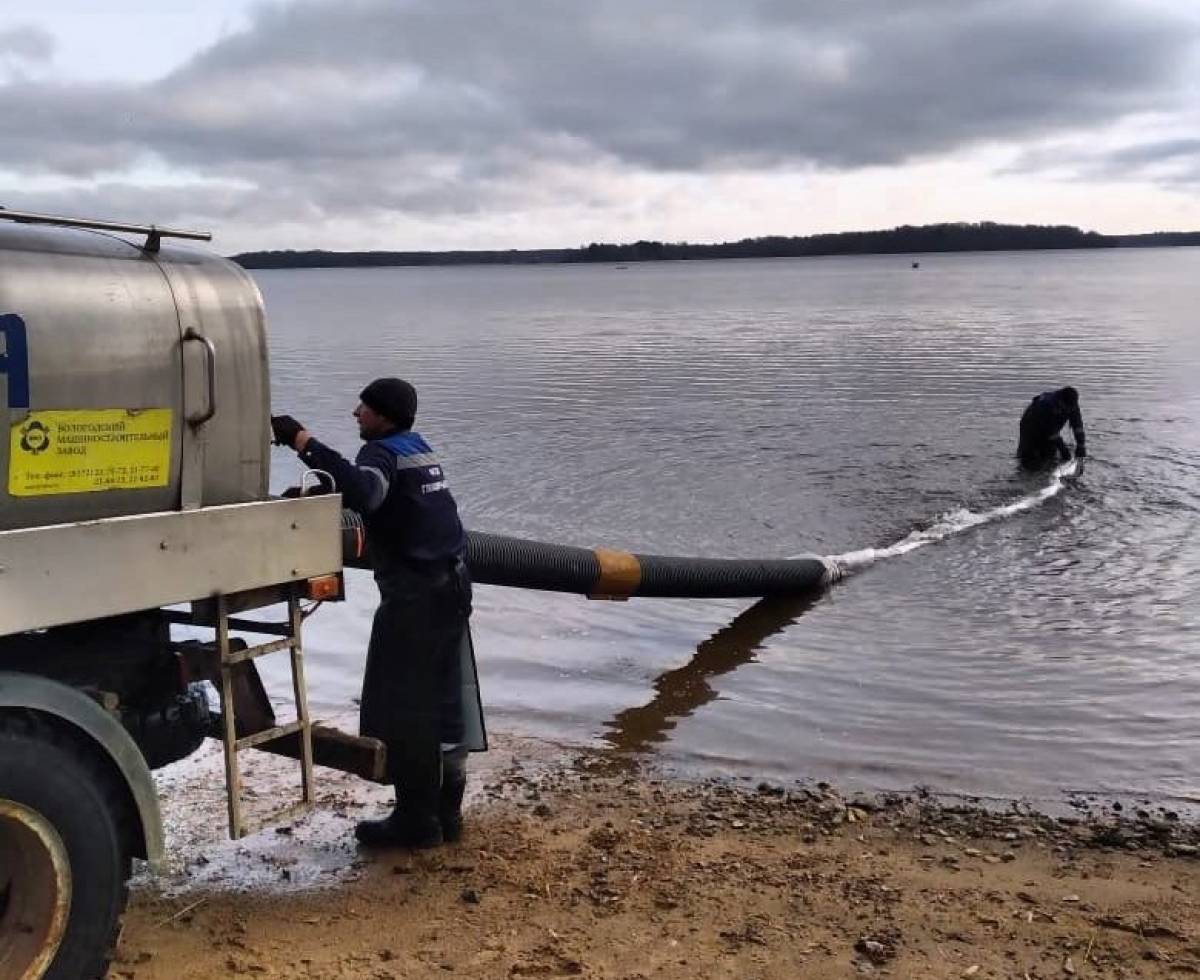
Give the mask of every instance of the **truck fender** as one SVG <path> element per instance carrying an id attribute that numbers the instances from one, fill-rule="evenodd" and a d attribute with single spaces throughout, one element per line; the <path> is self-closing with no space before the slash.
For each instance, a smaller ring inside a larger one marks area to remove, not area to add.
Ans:
<path id="1" fill-rule="evenodd" d="M 152 865 L 160 862 L 164 852 L 164 834 L 155 784 L 150 771 L 137 745 L 121 724 L 91 698 L 79 690 L 63 683 L 33 674 L 0 671 L 0 710 L 11 708 L 36 711 L 59 719 L 72 727 L 98 747 L 107 757 L 124 782 L 140 822 L 139 834 L 135 838 L 135 855 L 147 859 Z"/>

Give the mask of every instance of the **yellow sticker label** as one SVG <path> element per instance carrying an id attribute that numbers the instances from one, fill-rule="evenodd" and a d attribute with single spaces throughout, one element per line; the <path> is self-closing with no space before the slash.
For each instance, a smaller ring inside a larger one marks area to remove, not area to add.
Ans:
<path id="1" fill-rule="evenodd" d="M 11 427 L 10 440 L 8 494 L 15 496 L 34 496 L 167 486 L 170 478 L 170 459 L 173 416 L 170 408 L 136 410 L 118 409 L 34 411 Z"/>

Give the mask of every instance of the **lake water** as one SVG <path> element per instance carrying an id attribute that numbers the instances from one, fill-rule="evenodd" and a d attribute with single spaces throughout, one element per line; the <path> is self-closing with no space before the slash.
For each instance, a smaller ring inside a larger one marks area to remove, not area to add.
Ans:
<path id="1" fill-rule="evenodd" d="M 857 570 L 823 596 L 787 602 L 639 600 L 622 604 L 480 586 L 473 626 L 490 728 L 656 756 L 670 768 L 764 778 L 829 778 L 851 785 L 1057 800 L 1071 791 L 1192 804 L 1200 800 L 1200 546 L 1195 533 L 1200 501 L 1200 249 L 937 255 L 900 256 L 596 266 L 274 271 L 256 273 L 270 315 L 274 404 L 349 454 L 358 448 L 351 411 L 364 382 L 384 373 L 409 377 L 421 392 L 418 426 L 440 453 L 468 527 L 556 542 L 667 554 L 742 557 L 857 554 Z M 352 574 L 349 603 L 325 608 L 309 621 L 308 664 L 313 704 L 321 712 L 346 711 L 357 691 L 375 591 L 368 575 Z M 1013 458 L 1018 417 L 1033 394 L 1070 383 L 1080 389 L 1091 454 L 1083 473 L 1064 480 L 1019 474 Z M 275 449 L 275 487 L 298 480 L 295 456 Z M 884 558 L 872 552 L 905 540 L 929 545 Z"/>

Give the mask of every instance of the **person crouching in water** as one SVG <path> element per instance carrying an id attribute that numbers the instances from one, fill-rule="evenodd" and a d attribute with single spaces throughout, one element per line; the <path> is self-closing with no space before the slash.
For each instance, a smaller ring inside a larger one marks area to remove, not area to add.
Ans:
<path id="1" fill-rule="evenodd" d="M 346 505 L 363 515 L 372 567 L 381 597 L 371 630 L 360 708 L 360 733 L 386 743 L 389 772 L 397 793 L 394 811 L 384 819 L 357 823 L 355 834 L 366 846 L 424 848 L 459 839 L 462 827 L 461 809 L 466 777 L 460 648 L 471 610 L 471 585 L 465 564 L 466 536 L 440 464 L 427 443 L 413 428 L 418 400 L 412 384 L 397 378 L 380 378 L 367 385 L 354 412 L 364 444 L 353 464 L 312 436 L 291 416 L 273 416 L 271 422 L 276 443 L 292 447 L 307 466 L 330 473 Z"/>
<path id="2" fill-rule="evenodd" d="M 1057 458 L 1064 462 L 1071 458 L 1070 450 L 1059 433 L 1065 424 L 1069 423 L 1074 437 L 1076 457 L 1081 459 L 1087 456 L 1084 428 L 1079 406 L 1079 396 L 1076 388 L 1068 386 L 1057 390 L 1044 392 L 1033 398 L 1021 417 L 1017 455 L 1023 468 L 1031 470 L 1041 469 Z"/>

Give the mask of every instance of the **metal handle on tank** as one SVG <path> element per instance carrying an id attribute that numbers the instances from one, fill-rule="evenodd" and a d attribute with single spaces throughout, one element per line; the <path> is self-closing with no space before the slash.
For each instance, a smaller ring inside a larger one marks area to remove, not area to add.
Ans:
<path id="1" fill-rule="evenodd" d="M 214 416 L 216 409 L 216 352 L 214 343 L 208 338 L 199 333 L 194 327 L 188 327 L 182 336 L 183 342 L 196 341 L 204 345 L 207 377 L 207 409 L 202 412 L 193 414 L 187 417 L 187 422 L 194 427 L 204 424 Z"/>

